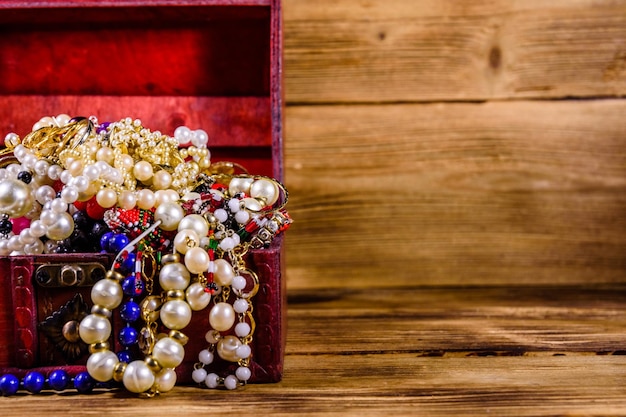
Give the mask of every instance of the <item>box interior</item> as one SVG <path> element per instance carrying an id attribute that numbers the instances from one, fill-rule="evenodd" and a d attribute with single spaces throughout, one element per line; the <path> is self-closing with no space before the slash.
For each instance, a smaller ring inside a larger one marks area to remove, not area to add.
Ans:
<path id="1" fill-rule="evenodd" d="M 10 131 L 25 136 L 39 117 L 64 113 L 74 116 L 96 115 L 101 122 L 128 117 L 139 118 L 147 128 L 172 135 L 178 125 L 207 130 L 213 160 L 228 160 L 240 163 L 252 173 L 272 176 L 272 121 L 271 90 L 279 86 L 271 86 L 271 13 L 269 4 L 233 7 L 222 5 L 182 6 L 22 8 L 0 9 L 0 140 Z"/>

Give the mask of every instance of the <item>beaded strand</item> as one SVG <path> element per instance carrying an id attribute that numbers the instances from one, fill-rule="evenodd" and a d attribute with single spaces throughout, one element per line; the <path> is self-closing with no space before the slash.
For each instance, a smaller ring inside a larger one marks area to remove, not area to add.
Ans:
<path id="1" fill-rule="evenodd" d="M 0 377 L 0 393 L 4 396 L 8 396 L 15 395 L 19 390 L 24 390 L 32 394 L 38 394 L 47 390 L 52 390 L 58 392 L 73 388 L 79 393 L 89 393 L 98 388 L 104 388 L 109 389 L 114 386 L 110 384 L 97 383 L 87 372 L 81 372 L 72 377 L 65 370 L 59 369 L 50 372 L 47 377 L 42 373 L 37 371 L 30 371 L 21 379 L 13 374 L 5 374 Z"/>

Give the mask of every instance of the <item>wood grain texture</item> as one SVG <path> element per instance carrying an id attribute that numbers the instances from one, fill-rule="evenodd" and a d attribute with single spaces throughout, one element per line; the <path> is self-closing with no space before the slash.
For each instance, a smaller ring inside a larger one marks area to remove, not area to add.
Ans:
<path id="1" fill-rule="evenodd" d="M 291 291 L 289 299 L 289 353 L 301 355 L 357 355 L 387 353 L 414 354 L 421 357 L 549 356 L 563 354 L 572 355 L 587 354 L 596 355 L 625 354 L 623 343 L 626 326 L 626 287 L 619 285 L 587 287 L 557 286 L 516 288 L 512 287 L 428 288 L 421 287 L 356 289 L 300 290 Z"/>
<path id="2" fill-rule="evenodd" d="M 626 356 L 577 357 L 440 358 L 421 358 L 408 354 L 382 354 L 351 357 L 325 356 L 289 356 L 286 361 L 291 373 L 280 384 L 248 386 L 240 392 L 210 391 L 193 388 L 178 387 L 165 396 L 154 399 L 143 399 L 124 394 L 106 393 L 88 396 L 26 395 L 0 399 L 0 409 L 5 417 L 45 414 L 51 416 L 134 416 L 143 417 L 147 414 L 226 416 L 237 414 L 253 415 L 358 416 L 475 415 L 548 416 L 560 415 L 585 416 L 626 416 L 626 402 L 622 376 L 626 368 Z"/>
<path id="3" fill-rule="evenodd" d="M 581 415 L 626 415 L 626 392 L 623 385 L 626 356 L 604 350 L 600 356 L 593 350 L 599 347 L 615 349 L 622 345 L 616 332 L 613 342 L 597 333 L 593 325 L 578 327 L 578 339 L 592 341 L 587 350 L 577 350 L 577 343 L 568 339 L 569 330 L 582 323 L 604 323 L 612 320 L 621 325 L 621 341 L 624 336 L 624 292 L 621 286 L 603 287 L 575 287 L 555 292 L 549 287 L 528 288 L 520 292 L 505 288 L 441 289 L 393 289 L 375 292 L 366 290 L 317 292 L 293 291 L 290 298 L 288 350 L 283 381 L 277 384 L 249 385 L 238 391 L 210 391 L 193 387 L 176 387 L 172 392 L 153 399 L 144 399 L 120 392 L 101 392 L 89 396 L 72 394 L 35 396 L 26 394 L 0 399 L 0 412 L 7 417 L 29 415 L 99 416 L 194 415 L 231 415 L 235 414 L 336 416 L 425 415 L 505 415 L 528 416 Z M 437 322 L 457 320 L 458 328 L 444 324 L 438 330 L 430 329 L 430 340 L 438 339 L 443 352 L 426 354 L 405 348 L 411 339 L 420 344 L 422 339 L 406 319 L 414 316 L 415 326 L 434 326 Z M 493 333 L 519 337 L 528 342 L 527 352 L 499 356 L 484 350 L 498 346 Z M 476 345 L 457 352 L 458 333 L 465 331 L 476 337 Z M 332 341 L 342 339 L 345 346 L 358 346 L 379 339 L 376 351 L 340 348 Z M 529 331 L 511 331 L 509 326 L 526 321 Z M 555 347 L 545 352 L 542 340 L 554 339 Z M 347 330 L 341 320 L 352 320 L 353 325 Z M 494 320 L 502 320 L 501 328 L 493 328 Z M 322 330 L 316 326 L 324 320 L 327 324 Z M 560 349 L 555 346 L 559 340 L 563 342 Z"/>
<path id="4" fill-rule="evenodd" d="M 536 101 L 438 104 L 298 106 L 288 108 L 286 155 L 287 184 L 290 191 L 290 210 L 296 222 L 287 237 L 288 284 L 290 288 L 365 287 L 427 285 L 508 285 L 622 282 L 626 277 L 626 158 L 626 102 L 621 100 L 591 101 Z"/>
<path id="5" fill-rule="evenodd" d="M 433 101 L 533 98 L 620 96 L 626 95 L 626 2 L 609 0 L 510 1 L 502 0 L 467 2 L 430 0 L 417 2 L 412 0 L 372 1 L 355 0 L 333 1 L 285 0 L 285 56 L 287 101 L 294 103 Z"/>

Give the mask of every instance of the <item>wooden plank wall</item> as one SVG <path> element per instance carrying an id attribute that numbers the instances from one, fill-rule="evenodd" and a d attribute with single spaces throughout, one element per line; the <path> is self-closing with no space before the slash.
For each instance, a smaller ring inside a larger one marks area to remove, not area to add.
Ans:
<path id="1" fill-rule="evenodd" d="M 284 0 L 286 116 L 286 182 L 291 194 L 289 206 L 295 222 L 287 237 L 287 275 L 289 288 L 499 285 L 567 285 L 626 282 L 626 0 Z"/>

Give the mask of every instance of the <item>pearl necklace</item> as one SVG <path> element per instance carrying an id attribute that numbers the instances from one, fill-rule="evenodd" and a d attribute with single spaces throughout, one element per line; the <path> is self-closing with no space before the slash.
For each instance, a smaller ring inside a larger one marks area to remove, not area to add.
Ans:
<path id="1" fill-rule="evenodd" d="M 140 121 L 127 118 L 119 122 L 98 124 L 96 119 L 57 117 L 50 120 L 43 118 L 21 142 L 15 134 L 7 135 L 6 142 L 16 158 L 0 170 L 0 241 L 0 255 L 51 253 L 75 232 L 79 216 L 85 212 L 97 223 L 115 230 L 115 243 L 109 243 L 103 236 L 103 245 L 119 251 L 110 271 L 91 288 L 92 310 L 79 325 L 80 338 L 89 345 L 88 373 L 98 383 L 119 382 L 131 392 L 152 395 L 171 390 L 176 382 L 175 368 L 182 362 L 188 337 L 181 332 L 189 323 L 193 312 L 208 309 L 210 328 L 204 337 L 210 345 L 201 352 L 192 375 L 193 380 L 212 388 L 222 385 L 231 390 L 250 379 L 251 344 L 255 328 L 252 300 L 259 287 L 258 276 L 246 267 L 243 257 L 250 248 L 263 248 L 292 222 L 284 209 L 288 194 L 280 183 L 267 177 L 219 173 L 230 164 L 216 165 L 211 173 L 206 132 L 179 127 L 172 138 L 142 127 Z M 125 293 L 130 295 L 120 313 L 126 324 L 118 333 L 124 350 L 116 354 L 110 348 L 112 314 L 123 302 Z M 208 368 L 216 358 L 238 364 L 235 373 L 220 377 Z M 117 269 L 129 259 L 134 260 L 135 266 L 129 277 Z M 16 227 L 21 216 L 29 220 L 20 231 Z M 156 264 L 154 256 L 171 250 Z M 158 276 L 157 293 L 153 293 L 153 277 Z M 145 275 L 146 263 L 152 272 L 150 276 Z"/>

